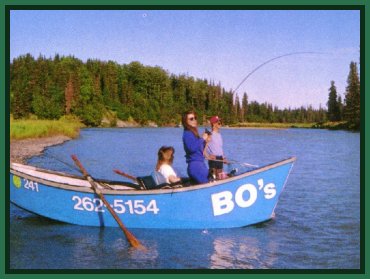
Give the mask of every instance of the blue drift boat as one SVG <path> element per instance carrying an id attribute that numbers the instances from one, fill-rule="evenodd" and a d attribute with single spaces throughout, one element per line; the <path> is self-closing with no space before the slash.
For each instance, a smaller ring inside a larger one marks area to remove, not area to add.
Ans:
<path id="1" fill-rule="evenodd" d="M 200 229 L 241 227 L 262 222 L 272 218 L 280 195 L 284 188 L 296 157 L 293 157 L 218 181 L 186 187 L 143 190 L 133 183 L 102 180 L 95 180 L 100 190 L 109 204 L 128 228 Z M 85 178 L 64 173 L 42 169 L 22 164 L 12 163 L 10 171 L 10 201 L 16 205 L 30 212 L 52 219 L 73 224 L 91 226 L 119 226 L 103 202 L 92 188 L 90 183 Z"/>

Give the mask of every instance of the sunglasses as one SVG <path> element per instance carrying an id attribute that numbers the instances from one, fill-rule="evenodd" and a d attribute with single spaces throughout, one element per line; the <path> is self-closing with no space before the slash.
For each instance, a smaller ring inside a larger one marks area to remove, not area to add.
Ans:
<path id="1" fill-rule="evenodd" d="M 190 121 L 198 120 L 197 119 L 197 117 L 192 117 L 187 119 Z"/>

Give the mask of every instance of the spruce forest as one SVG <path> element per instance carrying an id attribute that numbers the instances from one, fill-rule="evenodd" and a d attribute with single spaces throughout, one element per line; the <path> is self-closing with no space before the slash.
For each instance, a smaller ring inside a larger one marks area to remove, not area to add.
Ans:
<path id="1" fill-rule="evenodd" d="M 121 65 L 112 61 L 108 62 L 90 59 L 84 62 L 72 56 L 62 56 L 57 55 L 53 58 L 46 58 L 40 55 L 36 60 L 30 53 L 16 58 L 10 63 L 10 111 L 15 119 L 27 118 L 33 115 L 40 119 L 57 119 L 66 115 L 76 115 L 86 126 L 100 126 L 104 117 L 110 116 L 111 126 L 115 126 L 116 120 L 133 121 L 145 125 L 149 122 L 154 122 L 160 125 L 177 125 L 180 121 L 182 112 L 192 107 L 198 114 L 201 124 L 211 115 L 220 115 L 225 123 L 229 125 L 244 122 L 279 123 L 323 123 L 327 121 L 346 121 L 346 128 L 357 130 L 360 128 L 360 83 L 356 63 L 351 62 L 344 99 L 337 93 L 334 81 L 328 82 L 328 99 L 327 106 L 314 109 L 310 106 L 291 109 L 281 109 L 269 103 L 260 103 L 248 99 L 247 93 L 241 94 L 241 98 L 232 92 L 224 89 L 220 83 L 216 84 L 212 81 L 201 79 L 186 75 L 176 75 L 169 73 L 160 67 L 144 66 L 139 61 Z"/>

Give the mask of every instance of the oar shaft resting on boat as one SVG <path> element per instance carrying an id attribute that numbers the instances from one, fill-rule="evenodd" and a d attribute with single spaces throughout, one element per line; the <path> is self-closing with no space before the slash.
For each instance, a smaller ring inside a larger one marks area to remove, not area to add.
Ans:
<path id="1" fill-rule="evenodd" d="M 114 169 L 114 172 L 120 175 L 130 179 L 137 183 L 138 181 L 137 182 L 137 177 L 135 177 L 124 172 L 120 170 L 116 169 Z"/>

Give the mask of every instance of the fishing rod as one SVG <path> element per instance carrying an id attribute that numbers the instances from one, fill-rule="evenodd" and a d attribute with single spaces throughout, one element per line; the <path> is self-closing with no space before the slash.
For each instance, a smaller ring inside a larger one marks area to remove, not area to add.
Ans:
<path id="1" fill-rule="evenodd" d="M 232 91 L 232 93 L 235 93 L 239 88 L 252 74 L 265 65 L 275 60 L 288 56 L 304 54 L 325 54 L 321 52 L 291 52 L 293 53 L 284 54 L 270 59 L 264 62 L 255 68 L 250 72 L 246 75 L 246 76 L 238 85 L 235 90 Z"/>
<path id="2" fill-rule="evenodd" d="M 246 163 L 233 160 L 231 160 L 227 161 L 231 164 L 235 164 L 248 167 L 253 167 L 258 168 L 259 166 L 257 165 Z"/>
<path id="3" fill-rule="evenodd" d="M 204 157 L 207 158 L 205 159 L 209 161 L 222 162 L 226 164 L 237 164 L 243 166 L 251 167 L 255 167 L 256 168 L 260 166 L 256 165 L 255 165 L 247 163 L 239 162 L 234 160 L 230 160 L 224 159 L 226 160 L 212 159 L 208 157 Z"/>

